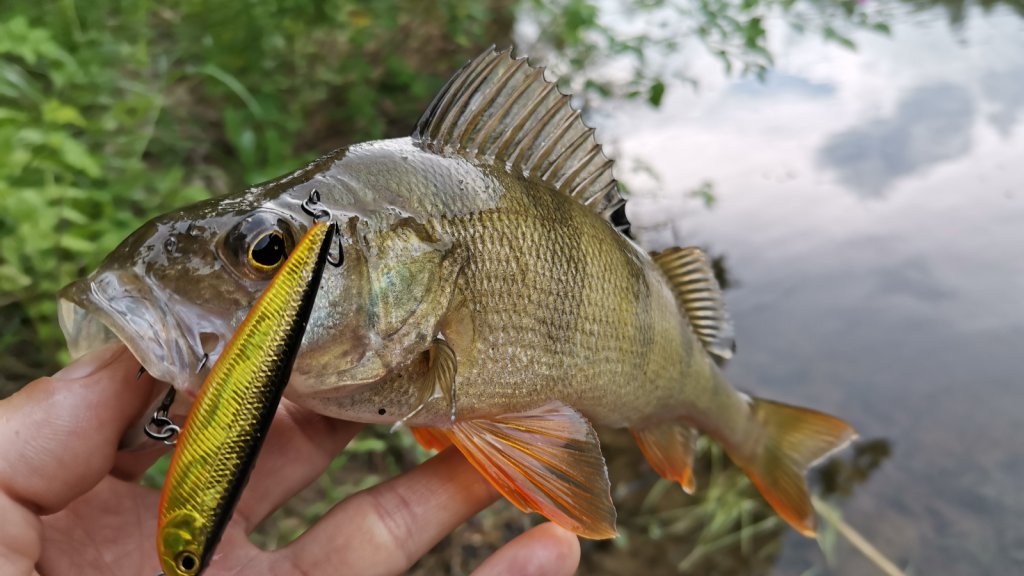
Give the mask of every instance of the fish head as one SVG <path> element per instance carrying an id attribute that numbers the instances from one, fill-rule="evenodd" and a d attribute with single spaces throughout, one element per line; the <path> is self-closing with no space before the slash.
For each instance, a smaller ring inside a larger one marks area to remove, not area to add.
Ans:
<path id="1" fill-rule="evenodd" d="M 73 358 L 113 341 L 122 341 L 152 376 L 193 395 L 240 322 L 310 224 L 298 208 L 252 194 L 209 200 L 152 219 L 124 240 L 92 274 L 65 287 L 59 294 L 59 320 Z"/>
<path id="2" fill-rule="evenodd" d="M 130 235 L 90 275 L 65 287 L 59 294 L 59 320 L 73 358 L 112 342 L 123 342 L 152 377 L 186 393 L 178 395 L 170 414 L 183 414 L 228 342 L 287 256 L 317 218 L 326 217 L 338 225 L 331 266 L 325 269 L 285 396 L 296 401 L 318 396 L 341 397 L 393 377 L 429 347 L 448 302 L 459 266 L 449 254 L 452 242 L 427 225 L 435 215 L 420 206 L 426 170 L 410 173 L 409 163 L 435 169 L 443 160 L 417 150 L 407 140 L 387 148 L 339 150 L 291 174 L 235 195 L 202 202 L 155 218 Z M 135 426 L 122 441 L 122 448 L 141 445 L 141 426 Z"/>

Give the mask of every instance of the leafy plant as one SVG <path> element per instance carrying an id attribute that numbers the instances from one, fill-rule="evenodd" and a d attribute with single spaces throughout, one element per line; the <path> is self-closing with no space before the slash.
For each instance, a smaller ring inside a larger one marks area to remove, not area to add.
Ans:
<path id="1" fill-rule="evenodd" d="M 0 396 L 35 375 L 52 370 L 66 359 L 56 317 L 55 294 L 62 285 L 93 270 L 101 258 L 146 219 L 175 207 L 277 176 L 333 148 L 353 141 L 404 134 L 448 74 L 510 22 L 503 0 L 482 3 L 448 0 L 423 6 L 413 0 L 249 3 L 245 9 L 206 0 L 188 0 L 170 5 L 141 1 L 60 2 L 58 7 L 20 0 L 8 0 L 0 11 L 0 158 L 0 276 Z M 434 25 L 421 26 L 422 17 Z"/>
<path id="2" fill-rule="evenodd" d="M 849 34 L 859 28 L 888 34 L 884 10 L 857 0 L 625 0 L 615 3 L 597 3 L 587 0 L 525 0 L 525 18 L 533 23 L 538 44 L 564 64 L 561 70 L 575 80 L 574 87 L 601 98 L 625 98 L 643 100 L 659 107 L 670 81 L 697 85 L 680 67 L 671 66 L 696 43 L 721 60 L 725 73 L 752 74 L 762 78 L 774 64 L 767 21 L 773 20 L 801 32 L 814 33 L 850 49 L 856 49 Z"/>
<path id="3" fill-rule="evenodd" d="M 35 345 L 52 357 L 60 344 L 54 295 L 60 286 L 83 273 L 100 256 L 111 250 L 144 215 L 207 196 L 205 188 L 185 181 L 183 169 L 173 166 L 151 172 L 144 157 L 163 99 L 143 78 L 122 72 L 133 56 L 128 45 L 95 44 L 88 59 L 58 42 L 55 34 L 21 16 L 0 22 L 0 158 L 0 224 L 0 307 L 19 312 L 5 317 L 0 331 L 8 342 L 12 331 L 29 330 Z"/>

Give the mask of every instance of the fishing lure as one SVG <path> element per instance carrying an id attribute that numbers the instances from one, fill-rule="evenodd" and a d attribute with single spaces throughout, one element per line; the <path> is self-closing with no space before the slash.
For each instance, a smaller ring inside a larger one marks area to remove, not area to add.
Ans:
<path id="1" fill-rule="evenodd" d="M 157 541 L 159 559 L 165 576 L 197 576 L 207 567 L 244 487 L 279 403 L 305 330 L 326 263 L 340 265 L 341 255 L 330 256 L 331 242 L 336 233 L 336 225 L 320 221 L 314 224 L 287 258 L 285 253 L 259 253 L 261 242 L 255 243 L 247 256 L 261 265 L 277 268 L 274 278 L 248 314 L 205 380 L 178 438 L 161 497 Z M 319 220 L 324 214 L 313 214 Z"/>

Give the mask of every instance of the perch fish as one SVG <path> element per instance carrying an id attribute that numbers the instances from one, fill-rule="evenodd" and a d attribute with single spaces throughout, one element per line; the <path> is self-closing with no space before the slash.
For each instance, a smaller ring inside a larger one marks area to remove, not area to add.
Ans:
<path id="1" fill-rule="evenodd" d="M 747 396 L 729 385 L 715 359 L 733 355 L 732 329 L 708 257 L 697 247 L 677 247 L 649 255 L 616 229 L 609 216 L 622 205 L 610 161 L 564 95 L 525 59 L 488 49 L 457 72 L 429 105 L 410 137 L 361 143 L 337 150 L 290 174 L 234 195 L 213 199 L 152 219 L 122 243 L 95 272 L 61 292 L 61 322 L 73 356 L 113 339 L 123 340 L 152 376 L 190 392 L 201 384 L 204 354 L 214 359 L 273 275 L 263 264 L 291 251 L 309 225 L 300 206 L 315 190 L 339 226 L 345 265 L 325 272 L 285 396 L 318 413 L 346 420 L 408 425 L 422 445 L 435 448 L 453 445 L 511 502 L 588 538 L 609 538 L 617 534 L 607 472 L 593 424 L 629 428 L 656 472 L 693 491 L 692 463 L 697 432 L 711 436 L 750 477 L 778 514 L 803 534 L 814 534 L 814 516 L 803 474 L 809 466 L 846 445 L 856 434 L 848 424 L 824 413 Z"/>

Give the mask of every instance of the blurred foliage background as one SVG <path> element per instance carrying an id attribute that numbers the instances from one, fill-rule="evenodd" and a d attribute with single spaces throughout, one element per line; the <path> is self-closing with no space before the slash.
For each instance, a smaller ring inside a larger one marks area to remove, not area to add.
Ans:
<path id="1" fill-rule="evenodd" d="M 686 89 L 693 79 L 667 76 L 654 53 L 680 58 L 684 39 L 693 39 L 720 59 L 726 73 L 763 75 L 773 62 L 765 20 L 779 16 L 793 29 L 816 34 L 853 49 L 848 31 L 865 27 L 887 33 L 883 20 L 855 0 L 442 0 L 430 3 L 413 0 L 249 0 L 245 2 L 120 0 L 5 0 L 0 6 L 0 398 L 38 375 L 52 372 L 68 359 L 56 319 L 55 293 L 65 284 L 91 271 L 110 250 L 146 220 L 165 211 L 283 174 L 338 146 L 362 140 L 406 135 L 432 96 L 455 69 L 489 45 L 518 44 L 519 51 L 553 66 L 584 107 L 627 98 L 658 106 L 668 89 Z M 706 449 L 701 465 L 702 496 L 694 500 L 660 480 L 644 466 L 628 435 L 611 433 L 604 440 L 616 485 L 623 537 L 613 542 L 587 543 L 585 572 L 630 573 L 636 565 L 697 572 L 761 572 L 778 550 L 784 525 L 767 511 L 743 475 L 731 472 L 717 452 Z M 254 538 L 269 547 L 285 544 L 336 500 L 411 466 L 426 456 L 405 436 L 369 429 L 316 484 L 265 525 Z M 417 574 L 466 573 L 496 547 L 534 521 L 503 503 L 454 533 L 416 568 Z M 876 446 L 869 456 L 857 453 L 831 473 L 841 487 L 861 482 L 887 450 Z M 668 12 L 685 17 L 686 27 L 619 26 L 622 20 L 658 22 Z M 148 481 L 159 483 L 159 465 Z"/>
<path id="2" fill-rule="evenodd" d="M 667 78 L 650 53 L 677 54 L 684 38 L 699 38 L 730 72 L 761 74 L 773 63 L 763 20 L 781 12 L 789 24 L 850 45 L 843 31 L 855 26 L 886 27 L 853 0 L 628 0 L 600 3 L 583 0 L 446 0 L 424 3 L 409 0 L 278 0 L 232 3 L 192 0 L 165 3 L 146 0 L 50 1 L 4 0 L 0 10 L 0 394 L 50 370 L 66 360 L 56 317 L 55 291 L 91 270 L 116 244 L 147 219 L 172 208 L 280 175 L 340 145 L 368 139 L 407 135 L 420 112 L 452 71 L 488 45 L 506 46 L 518 39 L 520 52 L 552 64 L 586 99 L 637 98 L 656 106 L 677 78 Z M 629 33 L 614 25 L 625 14 L 655 21 L 667 11 L 684 14 L 689 30 L 654 26 Z"/>

